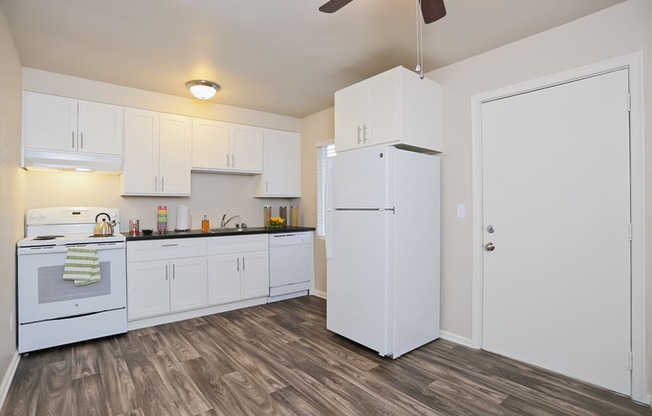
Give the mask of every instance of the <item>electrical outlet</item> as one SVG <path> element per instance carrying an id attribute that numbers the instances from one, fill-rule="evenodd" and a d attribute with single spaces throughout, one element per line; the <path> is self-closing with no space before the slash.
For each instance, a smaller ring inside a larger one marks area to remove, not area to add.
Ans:
<path id="1" fill-rule="evenodd" d="M 9 332 L 12 332 L 14 327 L 14 315 L 12 312 L 9 317 Z"/>

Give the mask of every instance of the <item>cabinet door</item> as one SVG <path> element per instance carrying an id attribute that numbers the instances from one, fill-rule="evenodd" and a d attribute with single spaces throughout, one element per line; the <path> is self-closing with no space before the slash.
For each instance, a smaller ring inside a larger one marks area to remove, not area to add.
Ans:
<path id="1" fill-rule="evenodd" d="M 369 146 L 401 140 L 401 117 L 399 116 L 401 95 L 400 84 L 397 73 L 391 72 L 370 79 L 368 83 L 369 103 L 369 122 L 362 134 L 362 146 Z"/>
<path id="2" fill-rule="evenodd" d="M 131 320 L 164 314 L 170 312 L 169 269 L 168 261 L 153 261 L 149 262 L 128 263 L 127 269 L 128 305 L 128 319 Z"/>
<path id="3" fill-rule="evenodd" d="M 189 117 L 166 114 L 160 114 L 159 173 L 160 178 L 159 187 L 159 193 L 163 195 L 180 196 L 189 196 L 191 191 L 191 120 Z"/>
<path id="4" fill-rule="evenodd" d="M 195 257 L 193 258 L 177 259 L 170 262 L 171 271 L 170 290 L 170 309 L 172 312 L 196 308 L 206 306 L 208 302 L 207 287 L 207 278 L 206 257 Z"/>
<path id="5" fill-rule="evenodd" d="M 300 197 L 301 193 L 301 138 L 299 133 L 296 133 L 274 130 L 265 129 L 264 134 L 264 148 L 263 179 L 261 196 L 286 197 Z"/>
<path id="6" fill-rule="evenodd" d="M 233 302 L 240 300 L 240 257 L 236 254 L 228 254 L 224 255 L 208 256 L 208 301 L 209 305 L 216 305 Z"/>
<path id="7" fill-rule="evenodd" d="M 269 295 L 269 274 L 268 251 L 258 251 L 254 252 L 243 253 L 241 257 L 241 280 L 240 297 L 243 300 Z"/>
<path id="8" fill-rule="evenodd" d="M 78 150 L 82 152 L 108 154 L 122 156 L 123 131 L 123 107 L 93 102 L 79 101 L 78 122 L 79 139 L 78 146 Z"/>
<path id="9" fill-rule="evenodd" d="M 197 170 L 228 169 L 230 161 L 230 124 L 218 121 L 199 119 L 193 119 L 192 124 L 192 169 Z"/>
<path id="10" fill-rule="evenodd" d="M 232 147 L 231 154 L 231 169 L 241 171 L 260 173 L 263 171 L 263 129 L 258 127 L 233 124 L 231 126 L 231 143 Z"/>
<path id="11" fill-rule="evenodd" d="M 365 83 L 361 83 L 336 92 L 335 97 L 335 147 L 338 152 L 355 148 L 361 145 L 365 128 L 368 128 L 368 110 L 369 106 L 368 97 L 368 91 L 364 84 Z"/>
<path id="12" fill-rule="evenodd" d="M 23 92 L 23 139 L 26 147 L 40 149 L 66 151 L 77 151 L 77 100 L 68 98 L 29 92 Z"/>
<path id="13" fill-rule="evenodd" d="M 132 194 L 151 195 L 158 192 L 159 147 L 158 143 L 159 131 L 159 113 L 150 111 L 127 108 L 125 112 L 125 132 L 122 180 L 123 194 Z"/>

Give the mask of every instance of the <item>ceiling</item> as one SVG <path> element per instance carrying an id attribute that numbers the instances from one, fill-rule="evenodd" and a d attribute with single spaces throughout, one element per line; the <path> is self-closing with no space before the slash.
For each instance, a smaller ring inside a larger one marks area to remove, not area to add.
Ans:
<path id="1" fill-rule="evenodd" d="M 325 0 L 0 0 L 0 8 L 9 26 L 23 66 L 136 88 L 187 97 L 185 82 L 192 79 L 209 79 L 223 87 L 211 101 L 218 103 L 298 117 L 309 115 L 332 106 L 336 90 L 398 65 L 413 69 L 416 63 L 416 0 L 356 0 L 332 15 L 317 10 Z M 422 25 L 425 73 L 447 65 L 571 21 L 625 0 L 446 0 L 447 17 L 428 25 Z"/>

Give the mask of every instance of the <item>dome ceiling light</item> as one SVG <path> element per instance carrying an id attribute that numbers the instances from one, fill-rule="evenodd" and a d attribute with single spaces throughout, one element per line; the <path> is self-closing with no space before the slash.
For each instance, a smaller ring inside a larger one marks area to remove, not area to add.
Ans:
<path id="1" fill-rule="evenodd" d="M 216 94 L 220 87 L 217 83 L 211 81 L 203 80 L 192 80 L 185 83 L 186 87 L 190 90 L 191 94 L 195 97 L 202 100 L 207 100 L 211 98 Z"/>

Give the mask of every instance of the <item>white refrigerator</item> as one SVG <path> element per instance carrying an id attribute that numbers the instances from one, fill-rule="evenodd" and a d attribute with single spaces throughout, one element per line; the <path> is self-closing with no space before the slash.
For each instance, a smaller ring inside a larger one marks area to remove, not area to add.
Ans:
<path id="1" fill-rule="evenodd" d="M 440 307 L 440 157 L 403 150 L 390 146 L 378 146 L 338 153 L 329 164 L 327 180 L 326 245 L 327 265 L 327 329 L 376 351 L 381 355 L 396 358 L 439 337 Z"/>

